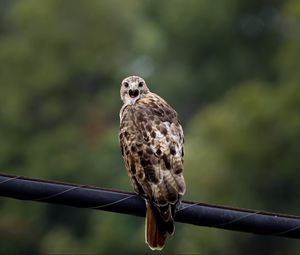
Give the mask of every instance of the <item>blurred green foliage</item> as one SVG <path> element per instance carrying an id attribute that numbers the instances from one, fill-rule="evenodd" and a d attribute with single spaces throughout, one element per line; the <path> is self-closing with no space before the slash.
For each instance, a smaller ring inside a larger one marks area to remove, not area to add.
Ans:
<path id="1" fill-rule="evenodd" d="M 121 79 L 132 74 L 143 76 L 152 90 L 166 99 L 179 113 L 184 125 L 186 141 L 185 175 L 188 190 L 184 199 L 299 215 L 300 178 L 299 167 L 300 143 L 300 73 L 298 69 L 300 64 L 300 6 L 297 0 L 279 1 L 231 1 L 164 0 L 159 2 L 131 0 L 73 1 L 45 0 L 0 0 L 0 172 L 127 190 L 131 189 L 120 154 L 118 142 L 118 112 L 120 108 L 119 89 Z M 144 219 L 103 212 L 11 200 L 0 198 L 0 254 L 124 253 L 137 254 L 150 252 L 144 242 Z M 300 243 L 292 240 L 177 224 L 177 230 L 162 253 L 193 254 L 240 253 L 287 254 L 300 252 Z"/>

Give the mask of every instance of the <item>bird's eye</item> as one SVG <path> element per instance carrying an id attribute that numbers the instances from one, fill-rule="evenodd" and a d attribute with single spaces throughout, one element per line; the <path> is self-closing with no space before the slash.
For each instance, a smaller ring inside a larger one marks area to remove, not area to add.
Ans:
<path id="1" fill-rule="evenodd" d="M 143 82 L 139 82 L 138 85 L 138 87 L 141 87 L 145 84 Z"/>
<path id="2" fill-rule="evenodd" d="M 128 88 L 129 86 L 128 82 L 124 82 L 124 84 L 123 84 L 125 88 Z"/>

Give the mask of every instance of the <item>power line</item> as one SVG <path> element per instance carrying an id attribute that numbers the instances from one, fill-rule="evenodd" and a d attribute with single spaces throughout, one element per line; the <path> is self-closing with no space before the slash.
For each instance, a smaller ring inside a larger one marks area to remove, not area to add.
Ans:
<path id="1" fill-rule="evenodd" d="M 94 209 L 145 217 L 145 203 L 142 198 L 132 193 L 112 190 L 83 185 L 29 178 L 4 174 L 0 174 L 0 196 L 18 199 L 66 205 L 76 207 Z M 183 201 L 176 212 L 175 220 L 179 222 L 202 226 L 218 228 L 267 235 L 279 236 L 300 239 L 300 217 L 295 216 L 258 211 L 234 208 L 187 201 Z"/>

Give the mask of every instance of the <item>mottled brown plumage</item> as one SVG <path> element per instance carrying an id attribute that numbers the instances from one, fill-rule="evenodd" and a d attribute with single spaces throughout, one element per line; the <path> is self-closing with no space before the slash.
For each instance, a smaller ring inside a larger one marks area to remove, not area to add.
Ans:
<path id="1" fill-rule="evenodd" d="M 183 141 L 184 143 L 183 131 L 178 119 L 176 111 L 159 96 L 150 92 L 144 80 L 137 76 L 130 76 L 123 80 L 120 90 L 121 98 L 124 104 L 120 111 L 120 130 L 119 137 L 122 153 L 126 168 L 134 189 L 136 193 L 144 197 L 147 205 L 145 237 L 150 248 L 159 250 L 163 248 L 168 234 L 174 234 L 174 218 L 176 206 L 180 201 L 181 197 L 185 192 L 185 184 L 183 176 Z"/>

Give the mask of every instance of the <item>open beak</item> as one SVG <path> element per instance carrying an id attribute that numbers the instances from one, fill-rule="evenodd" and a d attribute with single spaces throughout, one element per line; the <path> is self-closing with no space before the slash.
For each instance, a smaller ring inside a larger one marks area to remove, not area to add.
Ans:
<path id="1" fill-rule="evenodd" d="M 138 96 L 139 94 L 139 90 L 135 89 L 137 90 L 131 90 L 130 88 L 129 92 L 129 96 L 132 98 L 134 98 Z"/>

